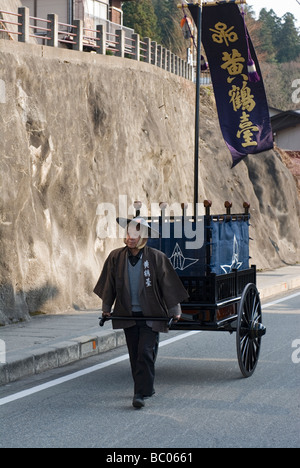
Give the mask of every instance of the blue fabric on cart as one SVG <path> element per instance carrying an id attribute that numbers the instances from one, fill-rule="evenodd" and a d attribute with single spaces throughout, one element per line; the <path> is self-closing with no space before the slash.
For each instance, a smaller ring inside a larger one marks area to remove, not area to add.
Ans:
<path id="1" fill-rule="evenodd" d="M 249 222 L 244 220 L 226 221 L 221 221 L 213 221 L 211 226 L 212 230 L 212 245 L 211 268 L 211 272 L 219 275 L 231 273 L 234 269 L 241 270 L 249 269 Z"/>
<path id="2" fill-rule="evenodd" d="M 160 232 L 161 236 L 160 238 L 153 238 L 148 240 L 148 246 L 160 250 L 166 254 L 177 273 L 180 277 L 193 277 L 204 276 L 206 271 L 206 259 L 205 244 L 203 241 L 204 234 L 202 232 L 200 242 L 195 242 L 195 238 L 188 237 L 181 223 L 166 222 L 163 229 L 161 225 L 159 227 L 155 224 L 154 228 Z M 194 232 L 196 232 L 195 223 L 190 223 L 190 229 Z M 204 224 L 200 226 L 204 233 Z"/>

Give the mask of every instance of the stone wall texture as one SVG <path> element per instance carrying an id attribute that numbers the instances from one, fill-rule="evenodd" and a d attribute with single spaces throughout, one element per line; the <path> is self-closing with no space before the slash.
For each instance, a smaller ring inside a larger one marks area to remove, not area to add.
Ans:
<path id="1" fill-rule="evenodd" d="M 128 208 L 136 198 L 149 208 L 151 203 L 193 202 L 194 119 L 195 87 L 193 83 L 152 66 L 130 60 L 0 40 L 0 78 L 5 95 L 0 104 L 0 155 L 1 159 L 0 188 L 0 324 L 26 319 L 34 312 L 56 313 L 101 306 L 92 291 L 106 256 L 111 249 L 122 245 L 122 240 L 101 239 L 102 219 L 99 215 L 99 204 L 112 203 L 118 215 L 119 196 L 127 197 Z M 252 219 L 250 228 L 252 261 L 262 270 L 298 262 L 300 258 L 299 202 L 295 180 L 277 152 L 273 151 L 250 157 L 231 170 L 231 157 L 221 137 L 212 89 L 202 88 L 199 192 L 200 202 L 210 198 L 213 202 L 213 212 L 224 212 L 224 200 L 233 201 L 233 212 L 242 212 L 243 201 L 250 202 Z"/>

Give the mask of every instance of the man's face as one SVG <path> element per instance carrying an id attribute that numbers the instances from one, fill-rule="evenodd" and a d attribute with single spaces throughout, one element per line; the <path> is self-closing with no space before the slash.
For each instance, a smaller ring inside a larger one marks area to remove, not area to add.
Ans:
<path id="1" fill-rule="evenodd" d="M 127 230 L 126 245 L 129 247 L 127 248 L 133 249 L 137 248 L 137 246 L 141 238 L 141 237 L 136 225 L 130 224 L 132 225 L 129 225 Z"/>

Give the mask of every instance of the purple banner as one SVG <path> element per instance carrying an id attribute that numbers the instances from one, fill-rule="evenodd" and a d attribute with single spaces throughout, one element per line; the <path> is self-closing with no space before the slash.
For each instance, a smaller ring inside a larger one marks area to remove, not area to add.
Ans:
<path id="1" fill-rule="evenodd" d="M 273 138 L 266 95 L 258 61 L 242 15 L 239 8 L 236 4 L 226 4 L 217 6 L 203 7 L 202 20 L 202 41 L 208 60 L 218 111 L 220 126 L 226 143 L 232 155 L 233 161 L 233 167 L 249 154 L 256 154 L 273 148 Z M 190 11 L 197 26 L 197 5 L 189 4 Z"/>

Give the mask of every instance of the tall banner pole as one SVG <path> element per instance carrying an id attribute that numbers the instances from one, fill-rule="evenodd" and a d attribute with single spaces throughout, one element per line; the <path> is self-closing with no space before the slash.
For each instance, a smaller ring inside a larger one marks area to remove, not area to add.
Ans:
<path id="1" fill-rule="evenodd" d="M 200 114 L 200 94 L 201 72 L 201 40 L 202 32 L 201 34 L 202 18 L 202 0 L 198 0 L 198 18 L 197 25 L 198 23 L 197 46 L 197 57 L 196 80 L 196 100 L 195 123 L 195 142 L 194 165 L 194 210 L 195 222 L 197 221 L 197 217 L 198 213 L 197 207 L 199 199 L 199 148 Z"/>

